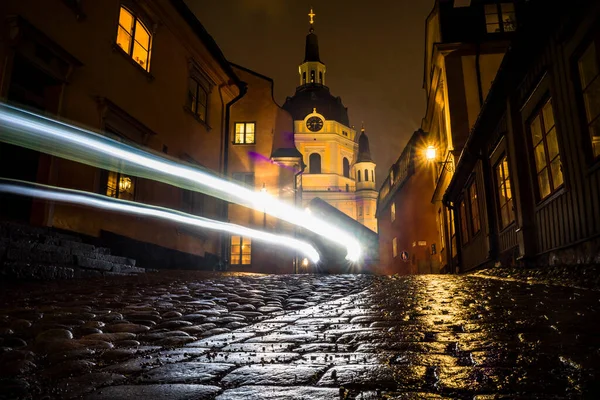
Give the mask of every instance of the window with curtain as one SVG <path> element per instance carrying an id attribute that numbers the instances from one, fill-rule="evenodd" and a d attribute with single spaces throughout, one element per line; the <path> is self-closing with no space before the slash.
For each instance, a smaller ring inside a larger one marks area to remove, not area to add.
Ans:
<path id="1" fill-rule="evenodd" d="M 497 189 L 496 193 L 497 197 L 500 226 L 502 229 L 506 227 L 515 220 L 513 205 L 512 190 L 507 158 L 505 154 L 496 165 L 495 170 L 496 185 Z"/>
<path id="2" fill-rule="evenodd" d="M 479 232 L 481 228 L 478 199 L 477 186 L 474 180 L 469 187 L 468 192 L 469 197 L 470 201 L 470 209 L 471 231 L 474 236 Z"/>
<path id="3" fill-rule="evenodd" d="M 533 119 L 529 125 L 530 136 L 532 141 L 537 176 L 539 199 L 544 199 L 552 193 L 564 183 L 563 176 L 562 167 L 553 111 L 551 99 L 546 102 L 538 113 L 534 115 Z"/>
<path id="4" fill-rule="evenodd" d="M 252 247 L 251 238 L 244 237 L 240 236 L 231 236 L 230 265 L 251 265 L 251 249 Z"/>
<path id="5" fill-rule="evenodd" d="M 120 6 L 119 21 L 116 40 L 116 44 L 139 65 L 147 71 L 149 71 L 151 47 L 152 36 L 148 28 L 134 12 L 124 6 Z"/>
<path id="6" fill-rule="evenodd" d="M 592 42 L 582 55 L 578 62 L 580 82 L 587 121 L 587 125 L 592 148 L 592 153 L 594 158 L 600 157 L 600 39 L 595 40 L 597 41 Z"/>
<path id="7" fill-rule="evenodd" d="M 255 122 L 236 122 L 235 125 L 235 131 L 234 144 L 255 144 Z"/>
<path id="8" fill-rule="evenodd" d="M 496 33 L 511 32 L 516 30 L 516 17 L 514 5 L 513 3 L 497 3 L 493 4 L 485 4 L 485 11 L 486 27 L 487 33 Z"/>

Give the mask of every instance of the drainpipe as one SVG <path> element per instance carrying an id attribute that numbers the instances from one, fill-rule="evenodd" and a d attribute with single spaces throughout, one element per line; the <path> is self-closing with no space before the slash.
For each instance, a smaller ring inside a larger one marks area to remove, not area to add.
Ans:
<path id="1" fill-rule="evenodd" d="M 226 87 L 236 85 L 233 81 L 229 81 L 218 86 L 219 94 L 221 101 L 222 129 L 222 136 L 220 152 L 221 156 L 219 164 L 219 169 L 224 178 L 226 178 L 228 173 L 229 138 L 230 114 L 231 106 L 241 99 L 247 92 L 247 84 L 243 83 L 239 86 L 240 90 L 239 95 L 226 104 L 225 103 L 223 98 L 222 89 Z M 221 247 L 220 245 L 221 260 L 227 260 L 228 248 L 228 241 L 225 240 L 225 235 L 221 233 Z M 228 202 L 222 200 L 221 205 L 221 221 L 228 222 Z"/>
<path id="2" fill-rule="evenodd" d="M 476 60 L 475 58 L 476 66 L 476 75 L 478 91 L 478 95 L 480 104 L 480 108 L 483 105 L 484 99 L 482 87 L 481 73 L 480 62 L 480 44 L 478 41 L 476 44 Z"/>

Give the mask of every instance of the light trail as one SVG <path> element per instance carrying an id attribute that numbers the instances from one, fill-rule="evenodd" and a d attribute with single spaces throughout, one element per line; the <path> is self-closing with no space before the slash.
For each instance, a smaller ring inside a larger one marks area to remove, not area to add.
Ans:
<path id="1" fill-rule="evenodd" d="M 315 263 L 319 262 L 320 257 L 317 251 L 311 244 L 288 236 L 273 234 L 233 224 L 200 217 L 170 209 L 118 199 L 110 198 L 97 194 L 86 192 L 9 179 L 0 178 L 0 193 L 5 193 L 33 197 L 47 200 L 92 207 L 115 212 L 119 212 L 170 221 L 194 227 L 226 232 L 233 234 L 252 238 L 256 240 L 278 246 L 282 246 L 299 251 Z"/>
<path id="2" fill-rule="evenodd" d="M 5 129 L 0 129 L 0 141 L 6 142 L 96 167 L 162 182 L 182 188 L 202 193 L 256 210 L 309 230 L 346 248 L 348 261 L 358 261 L 362 253 L 360 244 L 354 236 L 297 208 L 233 182 L 218 177 L 211 171 L 168 159 L 164 155 L 160 155 L 125 144 L 94 132 L 45 117 L 4 104 L 0 104 L 0 125 Z"/>

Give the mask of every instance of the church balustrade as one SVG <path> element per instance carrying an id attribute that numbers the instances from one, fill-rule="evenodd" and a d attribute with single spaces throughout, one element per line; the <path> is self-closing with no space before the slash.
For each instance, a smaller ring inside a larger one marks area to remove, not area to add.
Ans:
<path id="1" fill-rule="evenodd" d="M 356 190 L 355 186 L 351 186 L 347 185 L 349 186 L 303 186 L 303 191 L 309 191 L 314 192 L 321 191 L 328 192 L 326 191 L 335 192 L 352 192 Z"/>

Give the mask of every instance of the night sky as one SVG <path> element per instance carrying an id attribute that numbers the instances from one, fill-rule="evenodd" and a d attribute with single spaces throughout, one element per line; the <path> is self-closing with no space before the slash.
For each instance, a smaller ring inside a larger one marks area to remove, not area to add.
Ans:
<path id="1" fill-rule="evenodd" d="M 344 104 L 348 109 L 351 124 L 358 130 L 363 120 L 370 141 L 372 154 L 377 165 L 377 180 L 380 185 L 390 166 L 396 160 L 410 136 L 419 126 L 425 110 L 425 93 L 422 87 L 425 19 L 433 7 L 433 0 L 380 0 L 374 1 L 342 0 L 185 0 L 229 60 L 272 78 L 275 83 L 275 100 L 282 106 L 286 97 L 292 95 L 299 83 L 298 66 L 303 60 L 305 40 L 309 27 L 309 13 L 311 4 L 316 15 L 314 29 L 319 38 L 320 57 L 327 67 L 327 84 L 334 96 L 341 96 Z"/>

